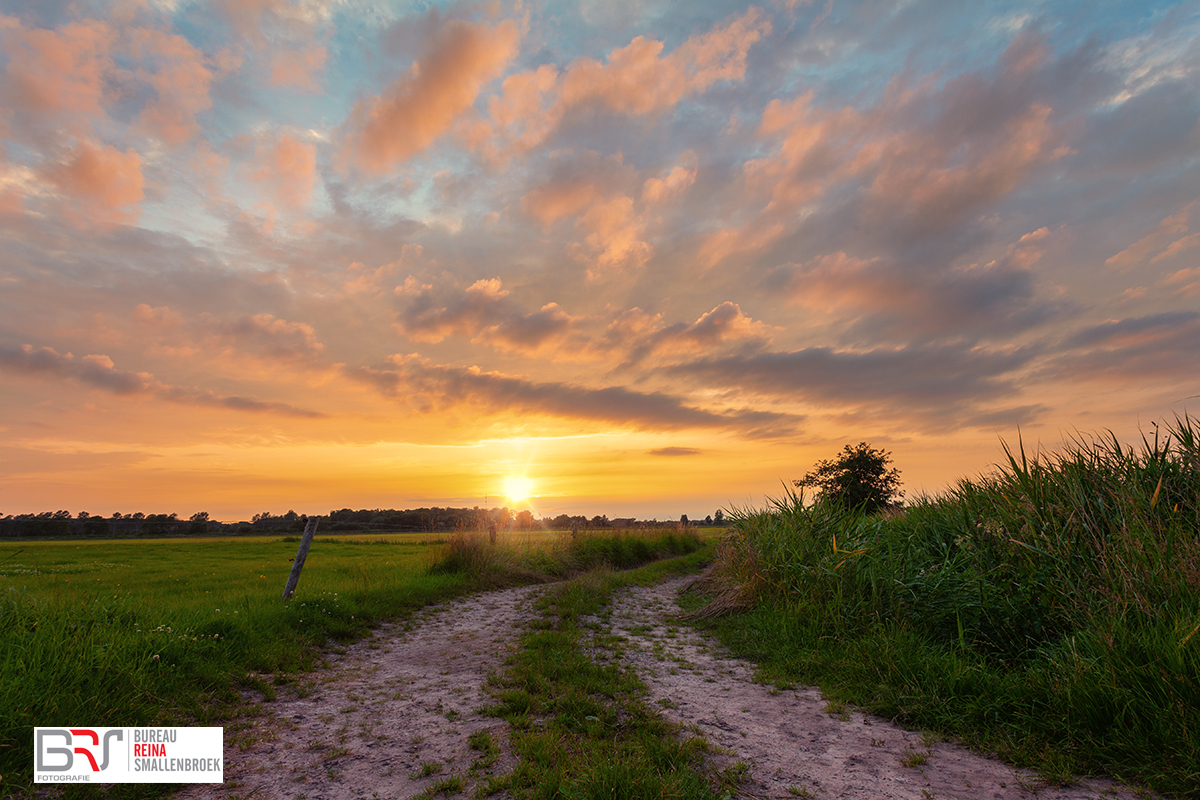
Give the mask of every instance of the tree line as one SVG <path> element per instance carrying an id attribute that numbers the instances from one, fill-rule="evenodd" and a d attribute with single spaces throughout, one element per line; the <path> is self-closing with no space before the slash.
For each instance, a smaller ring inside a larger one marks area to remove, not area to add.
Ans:
<path id="1" fill-rule="evenodd" d="M 225 523 L 210 519 L 208 512 L 198 512 L 184 519 L 177 514 L 114 513 L 110 516 L 94 515 L 84 511 L 74 516 L 66 509 L 53 512 L 0 516 L 0 538 L 109 538 L 219 535 L 302 532 L 309 518 L 290 509 L 286 514 L 257 513 L 248 521 Z M 423 532 L 451 532 L 459 530 L 496 530 L 511 531 L 631 528 L 660 524 L 658 520 L 638 520 L 634 518 L 610 518 L 606 515 L 587 516 L 561 514 L 552 518 L 536 518 L 530 510 L 513 511 L 508 508 L 453 508 L 430 507 L 414 509 L 343 509 L 331 511 L 321 524 L 322 532 L 369 532 L 392 531 Z M 719 510 L 699 524 L 724 525 L 723 512 Z M 682 515 L 681 523 L 689 524 L 688 515 Z"/>

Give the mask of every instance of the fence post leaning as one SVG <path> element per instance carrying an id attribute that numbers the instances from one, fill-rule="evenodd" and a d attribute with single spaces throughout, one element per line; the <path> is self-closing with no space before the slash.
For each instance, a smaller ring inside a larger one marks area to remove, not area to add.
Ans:
<path id="1" fill-rule="evenodd" d="M 289 599 L 296 589 L 304 563 L 317 528 L 318 518 L 314 515 L 307 522 L 283 595 L 283 600 Z"/>

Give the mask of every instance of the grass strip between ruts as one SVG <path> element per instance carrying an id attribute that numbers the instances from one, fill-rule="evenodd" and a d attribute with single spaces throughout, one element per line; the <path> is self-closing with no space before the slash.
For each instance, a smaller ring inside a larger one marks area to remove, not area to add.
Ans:
<path id="1" fill-rule="evenodd" d="M 492 689 L 498 701 L 489 711 L 511 723 L 511 747 L 520 761 L 503 783 L 515 796 L 537 798 L 728 798 L 736 793 L 740 770 L 715 771 L 708 767 L 708 742 L 701 736 L 689 735 L 654 711 L 644 700 L 647 689 L 632 669 L 620 666 L 621 639 L 609 633 L 604 622 L 614 590 L 622 586 L 651 583 L 671 573 L 692 572 L 709 554 L 708 548 L 688 556 L 662 561 L 624 574 L 597 570 L 548 588 L 539 601 L 540 615 Z"/>

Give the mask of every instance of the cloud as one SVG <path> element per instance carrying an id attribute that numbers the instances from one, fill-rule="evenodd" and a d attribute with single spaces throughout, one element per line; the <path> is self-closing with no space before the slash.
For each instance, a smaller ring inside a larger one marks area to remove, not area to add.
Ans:
<path id="1" fill-rule="evenodd" d="M 209 91 L 214 75 L 205 56 L 182 36 L 148 28 L 139 28 L 128 31 L 128 54 L 144 63 L 134 71 L 139 80 L 155 90 L 155 99 L 147 102 L 138 116 L 139 126 L 171 145 L 178 145 L 193 138 L 199 130 L 196 115 L 212 106 Z"/>
<path id="2" fill-rule="evenodd" d="M 598 193 L 598 188 L 592 181 L 585 179 L 576 179 L 563 182 L 547 184 L 533 189 L 522 197 L 521 204 L 524 211 L 545 224 L 550 224 L 563 217 L 578 215 L 591 205 Z"/>
<path id="3" fill-rule="evenodd" d="M 688 39 L 668 56 L 662 56 L 664 42 L 637 36 L 625 47 L 612 50 L 605 65 L 589 58 L 580 58 L 572 63 L 563 77 L 559 91 L 557 117 L 569 108 L 594 103 L 620 114 L 644 115 L 675 105 L 686 95 L 703 91 L 719 81 L 737 81 L 743 79 L 748 49 L 771 30 L 770 22 L 759 9 L 752 7 L 726 25 Z"/>
<path id="4" fill-rule="evenodd" d="M 238 396 L 222 396 L 210 390 L 164 384 L 145 371 L 138 373 L 117 369 L 111 359 L 104 355 L 89 355 L 76 359 L 71 353 L 61 354 L 49 347 L 35 348 L 27 344 L 18 348 L 0 347 L 0 368 L 27 375 L 46 375 L 75 380 L 119 396 L 150 396 L 170 402 L 311 419 L 324 418 L 325 414 L 284 403 L 257 400 Z"/>
<path id="5" fill-rule="evenodd" d="M 1063 379 L 1110 382 L 1114 379 L 1159 380 L 1177 383 L 1180 376 L 1200 374 L 1200 349 L 1195 345 L 1200 339 L 1200 313 L 1189 311 L 1171 311 L 1146 316 L 1107 321 L 1081 330 L 1065 340 L 1063 353 L 1045 364 L 1038 374 L 1045 379 Z"/>
<path id="6" fill-rule="evenodd" d="M 314 327 L 306 323 L 287 321 L 266 313 L 243 316 L 232 320 L 223 320 L 210 313 L 205 313 L 200 316 L 201 330 L 245 351 L 255 349 L 260 356 L 274 360 L 313 360 L 322 355 L 326 347 L 317 338 Z"/>
<path id="7" fill-rule="evenodd" d="M 873 339 L 911 337 L 972 336 L 1010 334 L 1062 317 L 1073 305 L 1063 300 L 1037 300 L 1034 273 L 1030 268 L 1042 258 L 1050 231 L 1044 227 L 1020 237 L 1001 258 L 983 265 L 974 264 L 935 271 L 886 258 L 860 260 L 840 251 L 812 259 L 808 263 L 774 270 L 766 279 L 767 289 L 784 291 L 798 304 L 852 321 L 851 335 Z"/>
<path id="8" fill-rule="evenodd" d="M 1200 292 L 1200 267 L 1182 269 L 1164 277 L 1158 284 L 1162 286 L 1173 287 L 1174 294 L 1183 297 L 1190 297 Z"/>
<path id="9" fill-rule="evenodd" d="M 144 199 L 141 157 L 131 149 L 123 153 L 110 146 L 94 146 L 85 141 L 80 143 L 65 161 L 45 168 L 45 175 L 66 197 L 69 205 L 82 219 L 102 224 L 135 222 L 141 212 L 137 205 Z"/>
<path id="10" fill-rule="evenodd" d="M 0 34 L 7 50 L 7 63 L 1 91 L 6 109 L 17 112 L 17 120 L 22 122 L 27 115 L 46 121 L 72 120 L 76 131 L 86 130 L 86 120 L 105 116 L 103 102 L 109 75 L 114 66 L 111 52 L 115 35 L 106 23 L 94 20 L 68 23 L 57 30 L 26 28 L 18 23 L 0 28 Z"/>
<path id="11" fill-rule="evenodd" d="M 753 6 L 744 13 L 706 32 L 691 37 L 664 56 L 665 43 L 642 36 L 634 37 L 628 45 L 610 51 L 606 64 L 587 57 L 575 59 L 563 72 L 549 63 L 505 78 L 499 95 L 488 98 L 488 120 L 476 119 L 465 123 L 460 133 L 468 145 L 497 161 L 516 153 L 527 152 L 547 139 L 571 112 L 580 109 L 597 109 L 621 115 L 640 116 L 661 112 L 678 104 L 683 98 L 702 92 L 719 82 L 735 82 L 744 79 L 748 50 L 771 32 L 771 23 L 761 10 Z"/>
<path id="12" fill-rule="evenodd" d="M 286 133 L 282 133 L 274 142 L 260 142 L 256 153 L 259 166 L 252 172 L 252 178 L 269 191 L 278 204 L 294 209 L 302 209 L 310 202 L 316 178 L 316 148 L 314 144 L 303 142 Z"/>
<path id="13" fill-rule="evenodd" d="M 1028 366 L 1039 351 L 1036 347 L 991 349 L 956 343 L 853 351 L 816 347 L 787 352 L 774 352 L 703 359 L 662 368 L 667 374 L 699 381 L 708 386 L 724 388 L 729 395 L 749 398 L 757 396 L 841 408 L 868 408 L 900 419 L 909 418 L 924 426 L 935 424 L 949 431 L 961 426 L 966 412 L 977 413 L 979 404 L 990 403 L 1017 392 L 1019 372 Z"/>
<path id="14" fill-rule="evenodd" d="M 1118 253 L 1106 259 L 1106 266 L 1122 270 L 1128 270 L 1150 259 L 1149 263 L 1153 264 L 1173 256 L 1186 249 L 1200 244 L 1200 234 L 1189 234 L 1190 211 L 1194 203 L 1189 203 L 1183 210 L 1162 220 L 1153 231 Z"/>
<path id="15" fill-rule="evenodd" d="M 695 182 L 697 172 L 698 158 L 694 151 L 688 150 L 680 155 L 679 159 L 682 163 L 673 167 L 671 171 L 662 177 L 652 177 L 645 180 L 642 189 L 642 201 L 648 203 L 660 203 L 686 192 Z"/>
<path id="16" fill-rule="evenodd" d="M 167 306 L 153 307 L 145 303 L 140 303 L 135 307 L 134 318 L 140 322 L 155 328 L 166 330 L 177 329 L 183 325 L 183 316 Z"/>
<path id="17" fill-rule="evenodd" d="M 796 431 L 803 418 L 792 414 L 741 409 L 709 410 L 689 405 L 679 398 L 668 394 L 639 392 L 617 386 L 596 389 L 558 382 L 540 382 L 478 369 L 434 365 L 416 357 L 393 356 L 390 368 L 344 368 L 347 377 L 370 386 L 386 396 L 399 398 L 415 397 L 435 408 L 470 405 L 486 409 L 489 413 L 522 416 L 544 415 L 583 422 L 596 422 L 645 430 L 715 429 L 735 431 L 746 437 L 770 437 L 790 435 Z"/>
<path id="18" fill-rule="evenodd" d="M 710 355 L 731 345 L 737 345 L 742 352 L 748 352 L 766 347 L 775 331 L 771 327 L 744 314 L 738 304 L 726 301 L 702 315 L 693 323 L 662 324 L 662 314 L 653 316 L 636 307 L 623 313 L 609 325 L 604 335 L 596 344 L 597 349 L 617 351 L 625 354 L 620 369 L 630 369 L 653 357 L 705 354 Z"/>
<path id="19" fill-rule="evenodd" d="M 272 54 L 271 61 L 271 70 L 269 82 L 272 86 L 300 88 L 312 92 L 318 92 L 320 88 L 315 77 L 324 67 L 328 57 L 327 49 L 321 45 L 311 44 L 302 48 L 281 50 Z"/>
<path id="20" fill-rule="evenodd" d="M 450 20 L 443 25 L 409 73 L 396 81 L 384 94 L 356 104 L 346 124 L 343 153 L 350 163 L 366 172 L 383 173 L 428 147 L 450 128 L 456 119 L 471 107 L 484 84 L 499 75 L 505 66 L 517 53 L 519 31 L 514 21 L 506 20 L 492 28 L 461 20 Z"/>
<path id="21" fill-rule="evenodd" d="M 632 198 L 623 195 L 596 202 L 578 219 L 577 225 L 585 234 L 583 242 L 574 244 L 571 251 L 575 256 L 589 264 L 587 272 L 589 280 L 601 279 L 614 272 L 637 269 L 643 266 L 653 253 L 653 247 L 642 239 L 645 223 L 641 215 L 635 212 Z"/>
<path id="22" fill-rule="evenodd" d="M 504 350 L 534 354 L 546 347 L 560 344 L 573 329 L 575 320 L 555 303 L 547 303 L 535 312 L 526 312 L 511 298 L 499 279 L 480 279 L 464 289 L 455 281 L 443 281 L 436 284 L 424 284 L 411 276 L 395 290 L 398 297 L 404 298 L 406 305 L 398 315 L 397 330 L 413 341 L 437 343 L 452 335 L 471 337 L 473 341 Z"/>
<path id="23" fill-rule="evenodd" d="M 648 451 L 648 454 L 653 456 L 674 457 L 699 455 L 703 452 L 699 449 L 686 447 L 671 446 L 667 447 L 659 448 Z"/>
<path id="24" fill-rule="evenodd" d="M 943 83 L 929 76 L 914 84 L 905 73 L 893 79 L 872 106 L 821 104 L 814 89 L 768 101 L 757 134 L 774 151 L 744 163 L 742 192 L 746 207 L 762 201 L 761 211 L 736 226 L 726 225 L 711 233 L 701 251 L 710 265 L 736 254 L 761 251 L 803 226 L 836 214 L 859 226 L 857 235 L 891 248 L 952 233 L 1007 196 L 1040 169 L 1070 154 L 1063 125 L 1058 121 L 1044 75 L 1055 68 L 1038 36 L 1018 34 L 992 69 L 964 73 Z"/>

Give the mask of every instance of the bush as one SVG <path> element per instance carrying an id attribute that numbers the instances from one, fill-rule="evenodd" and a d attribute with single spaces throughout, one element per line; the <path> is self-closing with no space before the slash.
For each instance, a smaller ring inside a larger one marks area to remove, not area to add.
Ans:
<path id="1" fill-rule="evenodd" d="M 822 460 L 801 479 L 793 481 L 796 487 L 812 486 L 817 488 L 819 499 L 849 509 L 859 509 L 868 513 L 873 513 L 892 504 L 901 497 L 899 471 L 889 467 L 891 454 L 881 449 L 873 449 L 864 441 L 855 446 L 846 445 L 838 458 L 833 461 Z"/>

